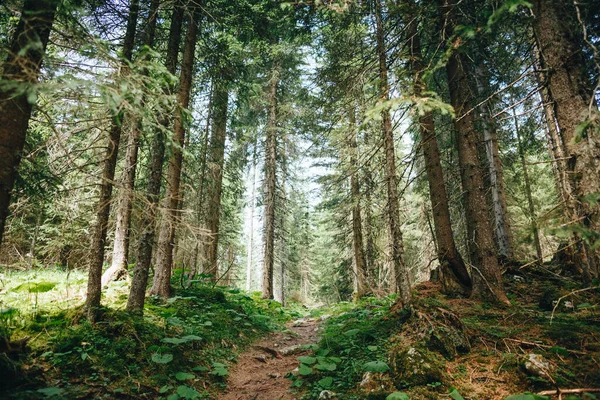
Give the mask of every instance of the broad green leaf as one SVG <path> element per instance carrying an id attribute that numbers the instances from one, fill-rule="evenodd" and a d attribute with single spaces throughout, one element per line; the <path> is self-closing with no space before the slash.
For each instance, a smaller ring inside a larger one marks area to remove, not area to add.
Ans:
<path id="1" fill-rule="evenodd" d="M 182 385 L 177 388 L 177 393 L 181 398 L 186 399 L 195 399 L 200 398 L 200 393 L 193 389 L 193 388 L 183 385 Z"/>
<path id="2" fill-rule="evenodd" d="M 390 369 L 388 365 L 384 362 L 380 361 L 370 361 L 372 362 L 368 362 L 363 365 L 364 370 L 368 372 L 379 372 L 381 373 L 386 372 Z"/>
<path id="3" fill-rule="evenodd" d="M 64 390 L 60 388 L 56 387 L 47 387 L 49 388 L 38 389 L 37 392 L 43 394 L 48 397 L 49 397 L 61 394 L 65 391 Z"/>
<path id="4" fill-rule="evenodd" d="M 526 393 L 522 394 L 512 395 L 505 398 L 505 400 L 549 400 L 550 398 L 546 396 L 542 396 L 535 394 L 529 393 Z"/>
<path id="5" fill-rule="evenodd" d="M 153 353 L 151 357 L 152 361 L 159 364 L 166 364 L 172 361 L 173 360 L 173 356 L 174 355 L 166 353 L 168 354 Z"/>
<path id="6" fill-rule="evenodd" d="M 358 329 L 352 329 L 343 333 L 345 336 L 350 337 L 357 335 L 361 331 Z"/>
<path id="7" fill-rule="evenodd" d="M 307 356 L 301 356 L 297 358 L 300 362 L 308 365 L 312 365 L 312 364 L 316 363 L 317 359 L 315 357 Z"/>
<path id="8" fill-rule="evenodd" d="M 198 341 L 202 340 L 202 337 L 195 335 L 186 335 L 181 338 L 187 341 Z"/>
<path id="9" fill-rule="evenodd" d="M 173 386 L 169 385 L 165 385 L 159 389 L 159 393 L 162 394 L 163 394 L 173 389 Z"/>
<path id="10" fill-rule="evenodd" d="M 370 351 L 376 351 L 378 348 L 378 346 L 367 346 L 367 349 Z M 401 392 L 396 392 L 399 393 Z"/>
<path id="11" fill-rule="evenodd" d="M 324 389 L 330 389 L 333 383 L 333 378 L 331 377 L 326 377 L 318 381 L 319 386 L 323 388 Z"/>
<path id="12" fill-rule="evenodd" d="M 392 393 L 386 397 L 386 400 L 410 400 L 409 396 L 406 393 L 402 392 L 396 392 Z"/>
<path id="13" fill-rule="evenodd" d="M 313 369 L 310 367 L 304 364 L 300 364 L 299 369 L 299 374 L 302 375 L 309 375 L 313 374 Z"/>
<path id="14" fill-rule="evenodd" d="M 190 373 L 182 372 L 177 372 L 175 376 L 177 380 L 181 381 L 193 379 L 195 378 L 195 375 Z"/>
<path id="15" fill-rule="evenodd" d="M 327 362 L 319 362 L 318 364 L 313 367 L 317 369 L 317 370 L 324 371 L 334 371 L 337 367 L 335 363 Z"/>
<path id="16" fill-rule="evenodd" d="M 176 344 L 176 345 L 184 343 L 188 342 L 187 341 L 187 340 L 180 338 L 164 338 L 163 337 L 162 342 L 172 344 Z"/>
<path id="17" fill-rule="evenodd" d="M 454 400 L 464 400 L 463 396 L 454 388 L 451 388 L 450 393 L 449 391 L 449 396 Z"/>

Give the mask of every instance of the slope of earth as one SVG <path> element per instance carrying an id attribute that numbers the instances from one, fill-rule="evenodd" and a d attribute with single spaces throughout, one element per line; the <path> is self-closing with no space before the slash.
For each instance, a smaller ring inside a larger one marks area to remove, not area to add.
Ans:
<path id="1" fill-rule="evenodd" d="M 594 399 L 600 396 L 600 286 L 583 288 L 579 282 L 559 275 L 548 266 L 529 267 L 508 271 L 504 277 L 511 306 L 502 308 L 468 299 L 451 299 L 441 295 L 436 284 L 427 282 L 416 287 L 412 307 L 408 310 L 399 309 L 394 302 L 394 297 L 361 299 L 358 303 L 337 304 L 336 309 L 318 311 L 335 314 L 321 324 L 320 339 L 312 359 L 326 358 L 331 368 L 316 368 L 313 360 L 307 359 L 305 374 L 296 375 L 294 383 L 306 390 L 305 399 L 319 399 L 325 390 L 330 399 L 438 399 L 442 398 L 463 399 Z"/>

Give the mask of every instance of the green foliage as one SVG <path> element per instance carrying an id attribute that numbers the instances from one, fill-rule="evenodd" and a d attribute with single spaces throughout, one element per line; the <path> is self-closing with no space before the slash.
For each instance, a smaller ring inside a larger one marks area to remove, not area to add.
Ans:
<path id="1" fill-rule="evenodd" d="M 106 310 L 101 321 L 96 326 L 79 319 L 78 301 L 69 297 L 85 285 L 85 281 L 75 284 L 74 279 L 79 275 L 72 273 L 68 294 L 64 285 L 66 273 L 58 271 L 38 272 L 37 280 L 32 279 L 35 272 L 13 274 L 9 288 L 22 288 L 8 291 L 3 301 L 10 301 L 1 313 L 3 324 L 15 336 L 35 336 L 36 340 L 30 344 L 33 350 L 15 365 L 6 365 L 7 369 L 25 365 L 30 370 L 49 370 L 56 389 L 62 390 L 60 397 L 70 398 L 77 390 L 87 391 L 86 382 L 97 382 L 106 388 L 106 393 L 114 397 L 118 393 L 142 393 L 130 384 L 132 378 L 148 388 L 156 387 L 171 398 L 191 399 L 206 396 L 202 386 L 194 387 L 199 382 L 211 382 L 216 386 L 223 385 L 223 380 L 228 374 L 228 363 L 236 358 L 234 348 L 242 348 L 254 338 L 280 326 L 280 322 L 290 319 L 288 311 L 271 301 L 255 300 L 239 291 L 202 286 L 179 291 L 166 303 L 148 302 L 143 317 L 131 316 L 121 311 Z M 39 293 L 38 309 L 29 308 L 25 296 L 31 296 L 22 283 L 33 282 L 47 282 L 50 275 L 57 284 L 50 291 Z M 121 297 L 127 287 L 116 285 L 109 290 L 106 303 L 111 306 L 123 305 Z M 34 379 L 27 387 L 33 390 L 46 388 L 45 381 Z M 56 308 L 56 300 L 60 294 L 61 307 L 66 304 L 72 309 L 67 313 Z M 37 398 L 29 391 L 19 390 L 22 398 Z M 20 381 L 16 379 L 5 383 L 17 386 Z M 0 371 L 6 373 L 4 364 L 0 364 Z M 230 322 L 237 318 L 235 325 Z M 186 385 L 176 385 L 185 381 Z"/>

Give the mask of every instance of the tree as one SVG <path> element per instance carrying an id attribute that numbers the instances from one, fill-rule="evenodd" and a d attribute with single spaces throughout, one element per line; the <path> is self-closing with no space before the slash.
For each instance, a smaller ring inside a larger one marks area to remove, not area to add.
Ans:
<path id="1" fill-rule="evenodd" d="M 217 66 L 220 70 L 215 78 L 212 94 L 211 105 L 213 109 L 211 115 L 213 123 L 209 146 L 207 150 L 209 163 L 208 190 L 206 198 L 207 204 L 206 210 L 207 226 L 209 235 L 208 242 L 204 248 L 206 253 L 204 257 L 206 263 L 203 272 L 212 275 L 212 279 L 215 283 L 219 275 L 217 262 L 219 239 L 219 229 L 223 180 L 223 170 L 225 157 L 225 145 L 227 133 L 229 83 L 230 79 L 228 75 L 232 73 L 224 66 Z M 224 55 L 226 50 L 219 52 Z"/>
<path id="2" fill-rule="evenodd" d="M 600 150 L 596 143 L 598 132 L 597 122 L 598 112 L 586 69 L 582 51 L 583 39 L 575 19 L 578 11 L 572 2 L 556 2 L 548 0 L 537 0 L 532 3 L 535 16 L 533 24 L 540 51 L 542 67 L 546 70 L 546 84 L 549 99 L 552 104 L 562 146 L 562 151 L 566 158 L 566 174 L 572 193 L 567 200 L 567 206 L 571 213 L 569 217 L 574 234 L 576 250 L 576 264 L 582 265 L 584 281 L 590 282 L 592 273 L 597 273 L 599 261 L 597 251 L 592 250 L 590 244 L 599 239 L 596 233 L 600 231 L 600 205 L 597 199 L 600 192 Z M 581 236 L 587 236 L 588 242 L 581 242 Z"/>
<path id="3" fill-rule="evenodd" d="M 281 68 L 276 58 L 273 62 L 267 93 L 268 109 L 267 124 L 265 130 L 265 153 L 264 168 L 265 172 L 264 185 L 264 231 L 263 235 L 264 245 L 264 255 L 262 297 L 266 299 L 273 299 L 273 285 L 275 229 L 275 202 L 276 180 L 277 156 L 277 143 L 278 103 L 277 99 L 280 80 Z"/>
<path id="4" fill-rule="evenodd" d="M 387 59 L 385 43 L 385 35 L 382 16 L 382 9 L 381 0 L 374 0 L 374 9 L 376 24 L 375 28 L 377 53 L 379 64 L 379 104 L 384 107 L 381 112 L 382 123 L 383 146 L 385 154 L 385 177 L 387 192 L 388 224 L 389 244 L 394 277 L 394 289 L 399 293 L 402 304 L 407 307 L 411 300 L 411 293 L 408 272 L 403 256 L 403 251 L 402 233 L 399 218 L 399 199 L 397 191 L 398 183 L 396 172 L 396 167 L 393 129 L 389 107 L 384 104 L 389 101 L 389 90 Z"/>
<path id="5" fill-rule="evenodd" d="M 88 319 L 93 322 L 97 319 L 101 300 L 101 292 L 102 288 L 101 281 L 102 271 L 109 218 L 113 184 L 122 129 L 123 112 L 119 103 L 114 106 L 113 122 L 109 130 L 108 143 L 104 157 L 100 187 L 100 194 L 97 206 L 95 223 L 93 231 L 91 247 L 92 251 L 89 269 L 86 302 L 84 308 Z M 130 5 L 125 36 L 123 41 L 122 52 L 123 63 L 120 74 L 125 75 L 129 74 L 129 64 L 132 59 L 139 7 L 139 0 L 133 0 Z"/>
<path id="6" fill-rule="evenodd" d="M 427 104 L 422 104 L 421 109 L 417 109 L 419 129 L 429 190 L 441 276 L 442 292 L 449 294 L 460 294 L 470 296 L 472 283 L 465 264 L 456 246 L 452 228 L 444 178 L 436 135 L 433 112 Z M 418 21 L 417 16 L 408 14 L 410 21 L 408 25 L 407 33 L 411 61 L 410 66 L 413 79 L 413 89 L 417 98 L 422 97 L 428 89 L 423 77 L 427 69 L 422 57 L 421 41 L 417 27 Z M 414 3 L 406 1 L 407 10 L 414 10 Z"/>
<path id="7" fill-rule="evenodd" d="M 477 134 L 475 129 L 474 116 L 469 111 L 472 105 L 472 96 L 468 79 L 470 62 L 464 52 L 464 48 L 453 48 L 446 66 L 451 103 L 456 114 L 454 121 L 455 134 L 458 150 L 461 180 L 465 203 L 469 250 L 472 264 L 473 296 L 479 298 L 506 304 L 510 303 L 504 292 L 501 272 L 494 244 L 491 225 L 488 218 L 482 166 L 477 150 Z M 458 23 L 456 17 L 458 13 L 456 3 L 451 0 L 445 0 L 443 10 L 448 12 L 448 28 L 455 28 Z M 456 43 L 460 43 L 461 37 L 453 37 Z"/>
<path id="8" fill-rule="evenodd" d="M 56 0 L 24 0 L 20 19 L 15 31 L 7 57 L 2 66 L 2 73 L 0 83 L 0 243 L 2 243 L 3 234 L 7 217 L 10 200 L 22 152 L 33 107 L 37 98 L 35 85 L 39 76 L 42 62 L 47 46 L 57 7 L 60 2 Z"/>
<path id="9" fill-rule="evenodd" d="M 129 129 L 124 165 L 120 180 L 120 189 L 116 212 L 116 223 L 111 265 L 104 273 L 101 280 L 103 288 L 109 282 L 123 276 L 127 273 L 130 236 L 130 224 L 135 183 L 140 138 L 142 134 L 141 121 L 133 116 L 125 114 L 123 124 Z M 146 48 L 144 52 L 153 47 L 158 15 L 159 0 L 153 0 L 151 3 L 146 26 L 145 38 L 143 44 Z M 149 58 L 147 54 L 143 54 L 142 57 Z"/>
<path id="10" fill-rule="evenodd" d="M 175 112 L 173 134 L 174 146 L 168 167 L 166 192 L 163 204 L 164 210 L 160 226 L 157 248 L 157 263 L 152 287 L 149 293 L 166 298 L 171 294 L 171 287 L 170 283 L 172 267 L 175 230 L 177 211 L 180 203 L 180 192 L 181 172 L 183 160 L 183 150 L 187 125 L 185 117 L 190 101 L 198 28 L 201 15 L 201 7 L 195 6 L 190 11 L 191 13 L 185 39 L 184 50 L 180 78 L 180 85 L 178 93 L 178 103 L 179 109 Z"/>
<path id="11" fill-rule="evenodd" d="M 131 312 L 142 312 L 143 309 L 156 230 L 156 218 L 161 188 L 162 176 L 165 153 L 166 131 L 169 126 L 169 116 L 165 111 L 160 118 L 159 128 L 155 129 L 153 138 L 146 191 L 147 212 L 142 214 L 140 222 L 142 229 L 136 248 L 136 260 L 129 297 L 127 304 L 127 310 Z M 168 72 L 173 75 L 177 66 L 184 10 L 183 5 L 178 1 L 174 7 L 171 19 L 166 55 L 165 65 Z M 166 94 L 173 90 L 173 85 L 167 85 L 164 89 Z"/>

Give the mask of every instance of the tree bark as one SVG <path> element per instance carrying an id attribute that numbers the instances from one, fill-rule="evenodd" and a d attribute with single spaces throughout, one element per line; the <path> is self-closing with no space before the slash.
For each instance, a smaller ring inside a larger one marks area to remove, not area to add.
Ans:
<path id="1" fill-rule="evenodd" d="M 512 108 L 513 118 L 515 126 L 515 134 L 516 132 L 518 150 L 523 170 L 523 177 L 525 186 L 525 190 L 528 204 L 530 224 L 532 230 L 534 243 L 536 250 L 537 258 L 541 264 L 543 261 L 543 255 L 540 240 L 536 214 L 531 189 L 531 183 L 525 155 L 525 151 L 522 144 L 521 132 L 515 107 Z"/>
<path id="2" fill-rule="evenodd" d="M 2 241 L 4 229 L 8 215 L 11 193 L 13 189 L 26 137 L 29 121 L 36 98 L 35 89 L 56 11 L 59 0 L 24 0 L 21 16 L 15 32 L 8 55 L 2 66 L 3 73 L 0 82 L 0 244 Z"/>
<path id="3" fill-rule="evenodd" d="M 218 256 L 219 232 L 222 186 L 228 110 L 228 89 L 226 79 L 222 75 L 215 80 L 212 103 L 213 111 L 211 114 L 213 117 L 212 130 L 209 148 L 209 169 L 207 199 L 207 209 L 206 213 L 207 221 L 207 226 L 209 233 L 208 243 L 204 246 L 205 252 L 205 265 L 203 272 L 210 275 L 212 282 L 216 282 L 218 275 L 218 267 L 217 260 Z"/>
<path id="4" fill-rule="evenodd" d="M 397 190 L 398 182 L 396 171 L 394 141 L 390 111 L 387 106 L 381 111 L 382 121 L 383 145 L 385 153 L 385 177 L 387 190 L 388 226 L 390 250 L 395 284 L 395 289 L 398 293 L 403 306 L 408 306 L 411 300 L 410 284 L 407 266 L 405 265 L 402 233 L 399 218 L 399 199 Z M 382 18 L 381 0 L 374 0 L 375 6 L 376 32 L 377 51 L 379 62 L 379 103 L 383 104 L 389 100 L 389 90 L 387 62 L 385 43 L 385 36 Z"/>
<path id="5" fill-rule="evenodd" d="M 595 270 L 599 262 L 598 251 L 591 250 L 590 246 L 582 241 L 576 230 L 581 228 L 589 232 L 600 232 L 600 202 L 593 200 L 600 192 L 600 146 L 597 127 L 592 123 L 587 131 L 578 133 L 577 128 L 583 123 L 590 121 L 598 111 L 593 99 L 592 86 L 588 82 L 582 50 L 579 44 L 582 40 L 578 25 L 574 22 L 576 10 L 571 2 L 558 2 L 550 0 L 535 0 L 533 9 L 535 14 L 534 28 L 539 44 L 542 65 L 547 72 L 547 88 L 550 98 L 553 102 L 553 109 L 566 158 L 566 172 L 573 195 L 568 200 L 568 208 L 572 210 L 574 215 L 569 218 L 575 229 L 574 236 L 578 249 L 577 260 L 583 269 L 583 280 L 588 283 L 591 279 L 591 271 Z"/>
<path id="6" fill-rule="evenodd" d="M 454 50 L 451 55 L 446 66 L 451 100 L 456 116 L 454 123 L 458 152 L 461 180 L 465 204 L 468 239 L 468 246 L 472 263 L 473 297 L 498 303 L 510 304 L 504 292 L 501 269 L 496 255 L 492 227 L 489 220 L 484 186 L 483 169 L 478 156 L 477 146 L 478 136 L 475 130 L 473 113 L 465 114 L 471 109 L 472 95 L 469 87 L 468 74 L 466 70 L 469 61 L 465 55 L 458 50 Z M 453 10 L 450 10 L 449 28 L 453 28 L 456 24 L 452 17 Z M 454 6 L 454 0 L 444 0 L 445 6 Z"/>
<path id="7" fill-rule="evenodd" d="M 432 111 L 425 111 L 418 119 L 426 172 L 429 188 L 437 248 L 437 252 L 441 273 L 440 279 L 443 293 L 453 295 L 460 294 L 468 297 L 471 293 L 472 282 L 465 264 L 456 247 L 451 222 L 444 176 L 441 164 L 438 144 L 435 132 L 435 125 Z M 421 45 L 417 27 L 417 20 L 415 19 L 410 24 L 406 35 L 410 38 L 409 45 L 415 95 L 419 98 L 426 89 L 426 84 L 423 80 L 423 74 L 426 69 L 422 57 Z M 415 6 L 410 0 L 408 3 L 409 9 Z"/>
<path id="8" fill-rule="evenodd" d="M 101 280 L 110 210 L 115 171 L 122 129 L 123 111 L 118 111 L 113 117 L 113 121 L 109 133 L 109 141 L 103 162 L 102 180 L 100 186 L 100 195 L 96 210 L 96 221 L 93 229 L 87 290 L 87 296 L 84 308 L 88 319 L 93 323 L 97 318 L 101 300 Z M 124 61 L 121 67 L 120 74 L 124 76 L 129 74 L 129 63 L 132 59 L 139 8 L 139 0 L 134 0 L 131 4 L 123 43 L 122 54 Z"/>
<path id="9" fill-rule="evenodd" d="M 273 299 L 274 246 L 275 238 L 275 202 L 276 180 L 277 156 L 277 129 L 278 107 L 277 95 L 280 78 L 280 66 L 275 62 L 268 88 L 268 119 L 266 128 L 265 149 L 264 208 L 264 254 L 262 298 L 267 299 Z"/>
<path id="10" fill-rule="evenodd" d="M 352 207 L 351 215 L 352 221 L 352 231 L 353 233 L 352 240 L 354 264 L 354 274 L 356 294 L 357 298 L 361 298 L 369 293 L 369 289 L 366 278 L 367 276 L 365 256 L 363 246 L 361 207 L 360 198 L 361 198 L 360 189 L 359 174 L 356 168 L 358 164 L 358 151 L 355 108 L 353 103 L 350 108 L 349 113 L 349 130 L 347 134 L 347 146 L 349 154 L 350 182 L 350 191 Z"/>
<path id="11" fill-rule="evenodd" d="M 188 110 L 190 99 L 198 29 L 200 14 L 200 7 L 194 7 L 190 19 L 186 34 L 185 45 L 180 77 L 180 84 L 177 101 L 180 109 L 175 112 L 173 137 L 174 143 L 173 153 L 170 158 L 167 173 L 167 187 L 163 207 L 164 211 L 160 226 L 157 248 L 157 263 L 152 287 L 149 293 L 165 298 L 171 294 L 171 287 L 170 283 L 172 266 L 174 241 L 177 211 L 180 200 L 180 193 L 181 171 L 183 160 L 183 149 L 185 141 L 186 125 L 184 119 L 184 110 Z"/>
<path id="12" fill-rule="evenodd" d="M 129 253 L 130 231 L 130 224 L 135 186 L 135 180 L 139 146 L 141 135 L 141 121 L 128 115 L 125 115 L 124 125 L 130 128 L 126 150 L 125 163 L 120 180 L 120 187 L 116 213 L 116 223 L 111 266 L 103 273 L 101 282 L 103 287 L 113 280 L 120 279 L 127 275 Z M 157 16 L 159 4 L 159 0 L 152 0 L 146 27 L 146 34 L 144 40 L 144 46 L 153 47 L 156 28 Z"/>
<path id="13" fill-rule="evenodd" d="M 253 149 L 251 181 L 250 215 L 250 221 L 249 234 L 247 246 L 247 255 L 246 278 L 246 289 L 249 293 L 251 291 L 253 262 L 254 230 L 254 220 L 256 204 L 256 171 L 257 149 L 256 140 L 253 145 Z"/>
<path id="14" fill-rule="evenodd" d="M 150 266 L 152 258 L 152 254 L 155 237 L 157 208 L 158 207 L 165 154 L 165 136 L 161 128 L 167 129 L 169 125 L 169 117 L 165 114 L 160 117 L 160 128 L 155 131 L 153 140 L 146 193 L 147 211 L 141 214 L 140 223 L 142 231 L 138 240 L 136 252 L 136 259 L 130 292 L 126 308 L 129 312 L 141 313 L 143 310 Z M 180 43 L 184 9 L 181 3 L 176 3 L 172 14 L 165 65 L 169 73 L 174 74 L 176 69 Z M 174 87 L 166 87 L 165 92 L 171 92 Z"/>
<path id="15" fill-rule="evenodd" d="M 485 184 L 489 182 L 489 191 L 491 195 L 491 204 L 493 212 L 495 237 L 499 255 L 504 260 L 509 261 L 514 259 L 512 233 L 509 221 L 503 175 L 503 167 L 500 159 L 497 134 L 495 122 L 492 120 L 488 104 L 483 104 L 479 108 L 481 119 L 483 134 L 488 180 L 484 180 Z M 482 98 L 487 97 L 489 93 L 489 79 L 485 73 L 483 63 L 477 64 L 474 76 L 475 84 L 479 97 Z"/>

